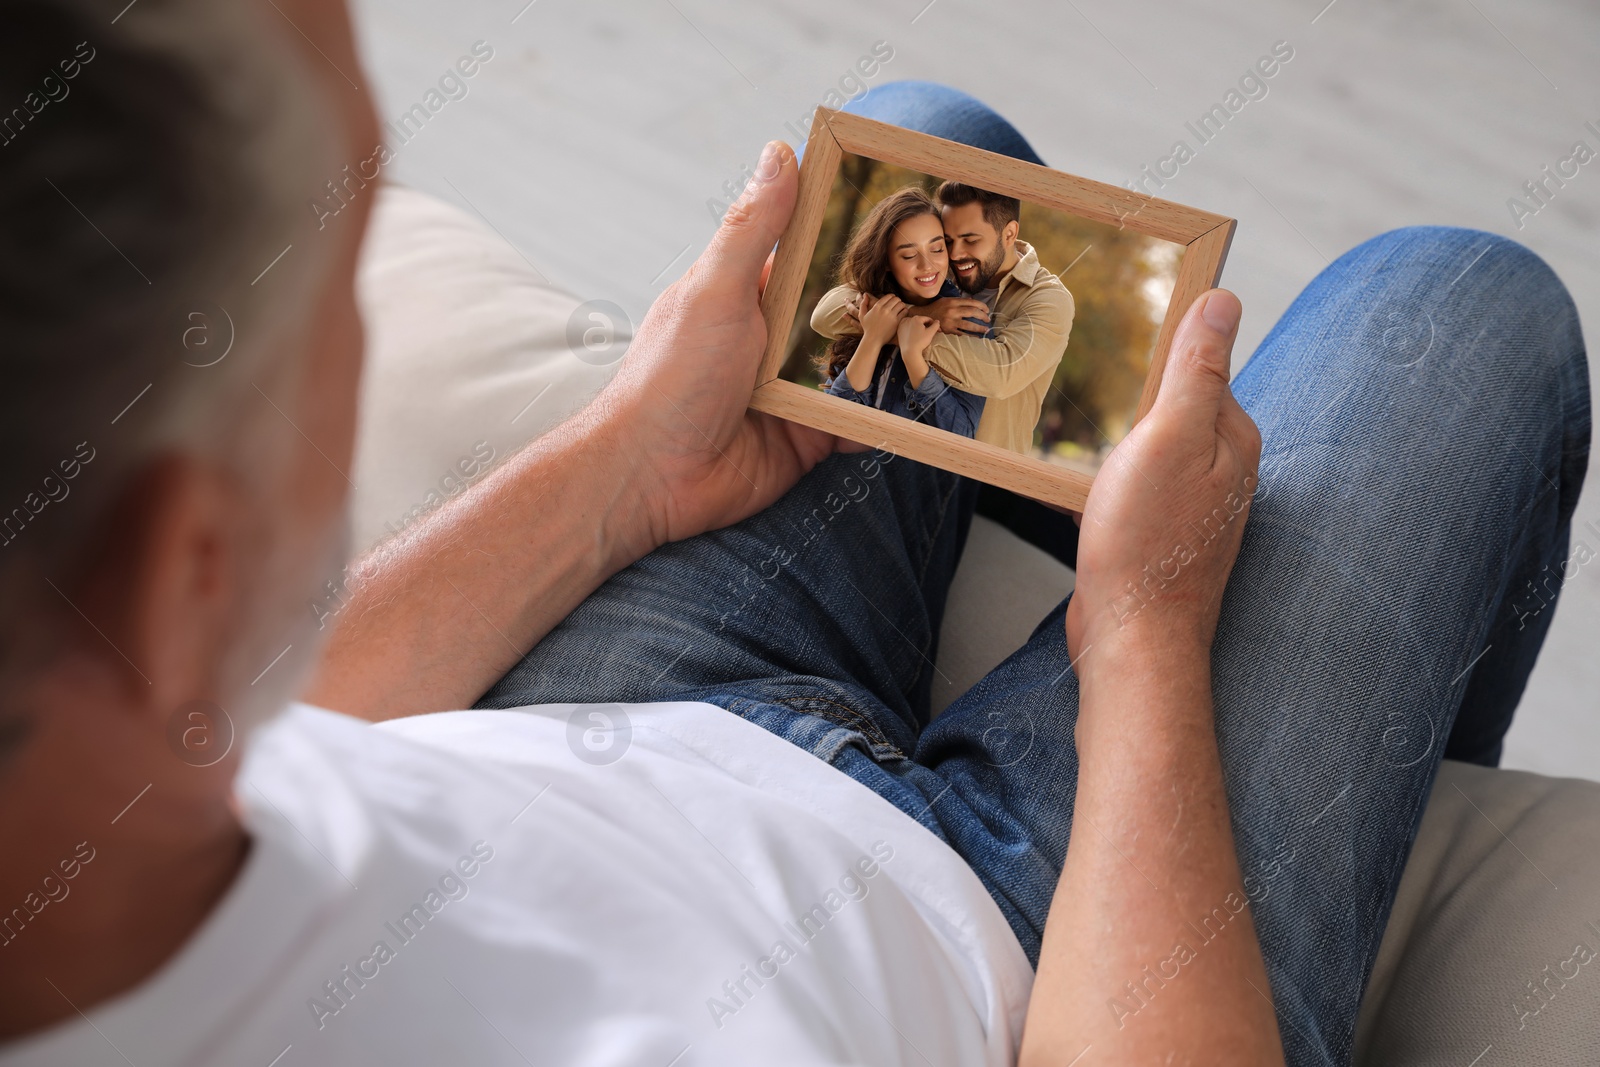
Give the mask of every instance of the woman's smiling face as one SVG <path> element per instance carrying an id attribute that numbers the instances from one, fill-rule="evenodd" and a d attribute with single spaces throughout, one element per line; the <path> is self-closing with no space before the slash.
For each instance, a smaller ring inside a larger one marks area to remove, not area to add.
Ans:
<path id="1" fill-rule="evenodd" d="M 902 295 L 911 303 L 926 303 L 936 298 L 945 280 L 948 268 L 948 256 L 942 222 L 938 215 L 924 214 L 903 221 L 894 229 L 890 242 L 889 256 L 891 273 Z"/>

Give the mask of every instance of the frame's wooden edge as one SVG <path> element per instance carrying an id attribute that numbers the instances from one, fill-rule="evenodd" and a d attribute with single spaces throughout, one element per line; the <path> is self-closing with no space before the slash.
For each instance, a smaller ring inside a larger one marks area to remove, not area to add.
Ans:
<path id="1" fill-rule="evenodd" d="M 1236 227 L 1236 220 L 1225 219 L 1222 223 L 1198 237 L 1186 247 L 1169 304 L 1158 335 L 1134 420 L 1135 424 L 1146 415 L 1155 402 L 1172 341 L 1183 314 L 1199 295 L 1215 287 L 1221 275 Z"/>
<path id="2" fill-rule="evenodd" d="M 1227 217 L 1154 197 L 1127 188 L 1066 174 L 1057 170 L 847 113 L 818 107 L 815 121 L 826 122 L 839 149 L 935 176 L 950 174 L 1000 193 L 1187 246 L 1209 232 L 1231 221 Z"/>
<path id="3" fill-rule="evenodd" d="M 838 398 L 782 379 L 772 380 L 755 389 L 750 407 L 796 421 L 913 460 L 920 461 L 1011 490 L 1025 496 L 1079 511 L 1083 510 L 1094 475 L 1053 465 L 1036 457 L 1023 455 L 1005 448 L 959 436 L 900 416 Z"/>
<path id="4" fill-rule="evenodd" d="M 756 378 L 756 386 L 776 379 L 780 371 L 784 350 L 803 289 L 806 275 L 842 153 L 819 108 L 806 143 L 801 162 L 796 204 L 789 222 L 780 237 L 772 270 L 769 275 L 761 303 L 767 336 L 767 344 Z M 805 244 L 804 255 L 797 254 L 797 241 Z"/>
<path id="5" fill-rule="evenodd" d="M 1172 295 L 1156 341 L 1134 419 L 1137 424 L 1153 405 L 1178 321 L 1194 299 L 1219 281 L 1237 220 L 856 116 L 818 108 L 805 146 L 794 213 L 781 236 L 761 304 L 768 337 L 749 407 L 1074 510 L 1082 510 L 1095 476 L 836 398 L 777 377 L 841 159 L 848 152 L 936 176 L 943 173 L 1031 202 L 1183 245 L 1185 249 Z"/>

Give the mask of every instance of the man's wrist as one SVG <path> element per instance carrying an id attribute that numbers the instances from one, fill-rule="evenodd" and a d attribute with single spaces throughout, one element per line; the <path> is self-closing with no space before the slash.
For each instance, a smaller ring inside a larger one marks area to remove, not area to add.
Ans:
<path id="1" fill-rule="evenodd" d="M 1089 633 L 1072 664 L 1080 683 L 1081 702 L 1095 704 L 1108 697 L 1122 707 L 1141 703 L 1178 710 L 1191 705 L 1201 714 L 1210 715 L 1210 641 L 1179 628 L 1140 623 L 1106 628 Z"/>
<path id="2" fill-rule="evenodd" d="M 1137 655 L 1129 650 L 1090 647 L 1076 665 L 1081 690 L 1075 738 L 1081 760 L 1087 764 L 1122 759 L 1115 754 L 1139 750 L 1143 757 L 1159 760 L 1192 747 L 1196 738 L 1210 736 L 1214 728 L 1209 660 L 1187 649 L 1165 650 L 1154 648 Z"/>
<path id="3" fill-rule="evenodd" d="M 573 467 L 573 486 L 582 496 L 581 507 L 591 512 L 602 566 L 613 572 L 629 565 L 665 543 L 667 538 L 663 502 L 664 491 L 658 470 L 641 454 L 637 439 L 640 420 L 629 416 L 626 401 L 608 388 L 552 433 L 562 435 L 553 445 Z"/>
<path id="4" fill-rule="evenodd" d="M 1141 613 L 1124 617 L 1094 619 L 1085 629 L 1083 647 L 1075 651 L 1074 669 L 1081 679 L 1089 671 L 1120 676 L 1149 674 L 1158 671 L 1187 675 L 1200 671 L 1209 672 L 1212 632 L 1175 616 Z"/>

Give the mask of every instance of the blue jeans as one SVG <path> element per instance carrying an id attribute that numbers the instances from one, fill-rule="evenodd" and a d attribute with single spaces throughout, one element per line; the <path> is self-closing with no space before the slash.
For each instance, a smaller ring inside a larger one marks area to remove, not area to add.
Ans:
<path id="1" fill-rule="evenodd" d="M 1590 419 L 1586 357 L 1573 304 L 1550 268 L 1519 244 L 1484 232 L 1417 227 L 1382 235 L 1347 253 L 1313 280 L 1267 337 L 1233 385 L 1264 437 L 1259 488 L 1223 605 L 1212 658 L 1217 729 L 1239 857 L 1290 1064 L 1348 1063 L 1356 1015 L 1405 861 L 1442 755 L 1493 762 L 1553 612 L 1518 609 L 1526 582 L 1563 560 L 1588 451 Z M 933 721 L 928 702 L 945 596 L 968 531 L 976 486 L 960 477 L 882 453 L 830 457 L 771 508 L 735 526 L 663 547 L 607 581 L 482 699 L 487 708 L 553 702 L 705 700 L 771 730 L 868 786 L 947 842 L 973 866 L 1034 961 L 1072 828 L 1077 766 L 1073 734 L 1079 691 L 1063 639 L 1064 603 L 1039 623 L 1028 642 Z M 899 83 L 872 90 L 856 107 L 870 116 L 1033 158 L 1019 133 L 974 100 L 939 86 Z"/>

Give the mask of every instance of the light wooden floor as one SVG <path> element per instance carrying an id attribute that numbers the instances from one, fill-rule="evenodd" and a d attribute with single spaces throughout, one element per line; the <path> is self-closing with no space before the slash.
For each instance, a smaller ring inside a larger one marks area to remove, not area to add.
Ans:
<path id="1" fill-rule="evenodd" d="M 1303 285 L 1337 253 L 1393 226 L 1440 222 L 1511 234 L 1542 254 L 1566 280 L 1592 333 L 1600 306 L 1600 161 L 1586 167 L 1519 231 L 1505 202 L 1581 139 L 1600 150 L 1585 121 L 1600 125 L 1600 6 L 1575 0 L 1465 0 L 1131 3 L 1091 0 L 728 3 L 709 0 L 535 0 L 357 0 L 365 55 L 387 119 L 417 103 L 448 66 L 480 38 L 495 50 L 464 99 L 449 103 L 399 155 L 390 175 L 478 212 L 548 277 L 583 297 L 612 299 L 636 318 L 704 245 L 715 225 L 705 203 L 755 158 L 764 140 L 787 135 L 878 40 L 895 51 L 873 83 L 910 78 L 942 81 L 973 93 L 1013 120 L 1052 166 L 1118 183 L 1167 154 L 1186 128 L 1279 40 L 1289 42 L 1295 57 L 1170 183 L 1164 195 L 1241 220 L 1224 280 L 1245 302 L 1240 364 Z M 1600 558 L 1568 581 L 1548 640 L 1508 741 L 1505 766 L 1600 779 Z M 1600 491 L 1592 475 L 1573 535 L 1600 553 Z"/>

